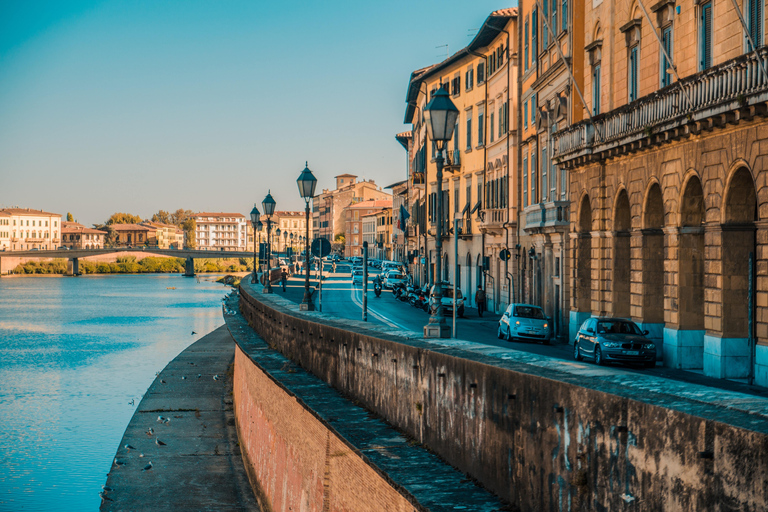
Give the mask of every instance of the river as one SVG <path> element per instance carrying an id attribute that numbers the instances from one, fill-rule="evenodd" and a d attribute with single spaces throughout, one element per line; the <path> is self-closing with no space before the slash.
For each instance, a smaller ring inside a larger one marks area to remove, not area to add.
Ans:
<path id="1" fill-rule="evenodd" d="M 231 290 L 207 276 L 198 280 L 175 275 L 119 275 L 115 276 L 49 277 L 20 277 L 0 279 L 0 511 L 97 510 L 101 501 L 98 495 L 124 431 L 144 392 L 167 363 L 193 342 L 222 324 L 221 299 Z"/>

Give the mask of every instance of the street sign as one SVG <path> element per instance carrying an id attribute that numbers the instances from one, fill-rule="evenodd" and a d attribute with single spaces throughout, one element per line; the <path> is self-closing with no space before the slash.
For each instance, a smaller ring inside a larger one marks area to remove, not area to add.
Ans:
<path id="1" fill-rule="evenodd" d="M 509 250 L 508 249 L 504 249 L 499 253 L 499 257 L 501 261 L 507 261 L 511 258 L 511 254 Z"/>
<path id="2" fill-rule="evenodd" d="M 311 253 L 316 257 L 320 258 L 325 257 L 329 255 L 331 251 L 331 243 L 327 239 L 321 238 L 313 240 L 311 247 Z"/>

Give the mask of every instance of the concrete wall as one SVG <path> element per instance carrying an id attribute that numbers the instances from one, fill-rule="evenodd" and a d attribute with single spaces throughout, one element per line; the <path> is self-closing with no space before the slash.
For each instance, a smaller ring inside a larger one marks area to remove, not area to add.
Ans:
<path id="1" fill-rule="evenodd" d="M 241 288 L 241 305 L 244 315 L 262 337 L 288 357 L 428 446 L 448 461 L 512 504 L 514 510 L 735 510 L 768 510 L 768 435 L 578 385 L 428 350 L 415 341 L 402 340 L 373 332 L 351 332 L 339 326 L 317 323 L 254 300 Z"/>
<path id="2" fill-rule="evenodd" d="M 397 511 L 408 512 L 424 509 L 413 504 L 397 490 L 395 486 L 363 459 L 361 455 L 342 439 L 310 410 L 289 392 L 273 380 L 240 349 L 236 346 L 234 384 L 234 400 L 239 439 L 245 463 L 262 509 L 266 511 L 296 511 L 313 512 L 339 511 L 362 512 Z"/>

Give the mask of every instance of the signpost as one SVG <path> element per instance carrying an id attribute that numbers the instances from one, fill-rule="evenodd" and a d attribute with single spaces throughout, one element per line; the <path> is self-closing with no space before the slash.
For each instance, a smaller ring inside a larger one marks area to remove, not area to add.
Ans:
<path id="1" fill-rule="evenodd" d="M 367 296 L 368 268 L 368 242 L 364 240 L 363 245 L 363 277 L 362 281 L 363 291 L 363 295 L 362 302 L 363 300 L 362 317 L 363 321 L 367 321 Z"/>

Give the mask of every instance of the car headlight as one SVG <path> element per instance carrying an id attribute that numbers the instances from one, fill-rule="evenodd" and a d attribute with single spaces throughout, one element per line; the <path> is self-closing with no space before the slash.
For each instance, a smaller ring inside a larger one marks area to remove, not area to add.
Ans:
<path id="1" fill-rule="evenodd" d="M 520 321 L 517 321 L 516 320 L 515 325 L 518 326 L 520 325 Z"/>
<path id="2" fill-rule="evenodd" d="M 603 346 L 606 348 L 618 348 L 622 345 L 620 343 L 616 342 L 603 342 Z"/>
<path id="3" fill-rule="evenodd" d="M 654 349 L 655 349 L 655 344 L 653 343 L 645 343 L 647 344 L 643 344 L 643 349 L 649 349 L 647 350 Z"/>
<path id="4" fill-rule="evenodd" d="M 547 329 L 548 328 L 548 324 L 546 323 L 544 323 L 543 326 L 544 329 Z"/>

